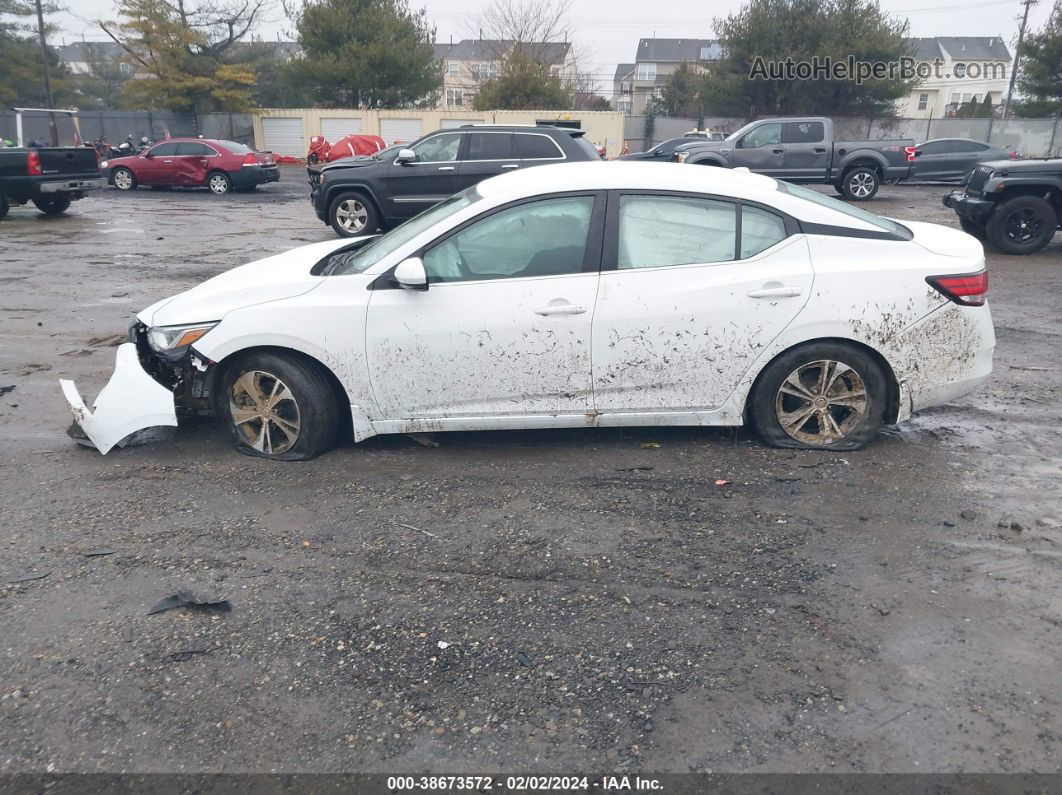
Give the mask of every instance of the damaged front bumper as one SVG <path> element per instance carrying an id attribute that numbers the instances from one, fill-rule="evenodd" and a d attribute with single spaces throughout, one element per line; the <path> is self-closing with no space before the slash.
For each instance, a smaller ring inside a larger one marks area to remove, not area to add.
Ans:
<path id="1" fill-rule="evenodd" d="M 66 379 L 60 379 L 60 385 L 77 423 L 100 452 L 106 454 L 123 439 L 135 432 L 149 427 L 177 425 L 175 396 L 173 391 L 163 386 L 142 367 L 136 343 L 128 342 L 118 346 L 114 373 L 89 410 L 73 382 Z"/>

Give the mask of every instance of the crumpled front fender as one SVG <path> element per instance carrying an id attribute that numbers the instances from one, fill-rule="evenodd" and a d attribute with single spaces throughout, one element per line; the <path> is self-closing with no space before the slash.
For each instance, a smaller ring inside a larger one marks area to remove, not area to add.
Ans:
<path id="1" fill-rule="evenodd" d="M 123 439 L 136 431 L 151 427 L 177 425 L 174 394 L 154 380 L 141 366 L 136 347 L 132 342 L 118 346 L 114 373 L 98 396 L 90 412 L 73 382 L 66 379 L 60 379 L 60 385 L 76 421 L 99 451 L 104 455 Z"/>

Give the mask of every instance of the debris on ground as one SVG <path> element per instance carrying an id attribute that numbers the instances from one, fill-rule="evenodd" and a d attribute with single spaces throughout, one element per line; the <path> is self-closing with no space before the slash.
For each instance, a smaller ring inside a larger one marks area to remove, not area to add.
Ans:
<path id="1" fill-rule="evenodd" d="M 83 557 L 91 558 L 94 557 L 102 557 L 112 555 L 116 553 L 116 550 L 110 549 L 93 549 L 82 553 Z"/>
<path id="2" fill-rule="evenodd" d="M 1002 517 L 998 523 L 998 527 L 1004 529 L 1008 529 L 1021 533 L 1027 528 L 1019 521 L 1011 517 Z"/>
<path id="3" fill-rule="evenodd" d="M 978 515 L 977 512 L 971 509 L 965 509 L 960 512 L 960 517 L 966 520 L 971 521 L 977 519 Z"/>
<path id="4" fill-rule="evenodd" d="M 17 387 L 14 385 L 0 385 L 0 396 L 7 394 L 15 389 Z"/>
<path id="5" fill-rule="evenodd" d="M 656 449 L 661 447 L 661 443 L 657 441 L 650 441 L 642 441 L 639 446 L 644 449 Z"/>
<path id="6" fill-rule="evenodd" d="M 654 470 L 654 467 L 648 466 L 636 466 L 634 467 L 620 468 L 616 468 L 615 471 L 620 472 L 650 471 Z"/>
<path id="7" fill-rule="evenodd" d="M 417 527 L 394 520 L 392 520 L 394 524 L 403 528 L 420 533 L 432 538 L 439 538 L 439 536 L 435 534 Z"/>
<path id="8" fill-rule="evenodd" d="M 173 595 L 162 600 L 156 604 L 148 611 L 147 615 L 152 615 L 176 608 L 186 607 L 197 610 L 226 613 L 231 612 L 231 603 L 227 600 L 200 599 L 188 591 L 179 591 Z"/>
<path id="9" fill-rule="evenodd" d="M 520 664 L 528 668 L 532 668 L 535 667 L 535 663 L 531 657 L 524 651 L 521 650 L 517 652 L 517 659 Z"/>
<path id="10" fill-rule="evenodd" d="M 730 484 L 731 482 L 725 479 L 717 479 L 714 481 L 714 485 L 722 487 Z"/>
<path id="11" fill-rule="evenodd" d="M 51 571 L 48 571 L 40 574 L 28 575 L 13 579 L 6 581 L 10 584 L 14 584 L 39 580 L 46 578 L 50 575 Z"/>

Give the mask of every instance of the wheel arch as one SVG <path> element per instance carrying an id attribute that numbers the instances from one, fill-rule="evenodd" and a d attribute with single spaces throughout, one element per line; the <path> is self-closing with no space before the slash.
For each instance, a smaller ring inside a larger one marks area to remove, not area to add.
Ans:
<path id="1" fill-rule="evenodd" d="M 887 403 L 884 420 L 886 424 L 895 424 L 899 415 L 901 406 L 900 383 L 891 364 L 881 352 L 868 344 L 851 338 L 826 336 L 803 340 L 778 351 L 760 367 L 745 397 L 742 411 L 743 423 L 748 424 L 750 402 L 758 389 L 760 382 L 770 365 L 780 357 L 807 346 L 825 343 L 847 346 L 865 353 L 877 362 L 885 376 L 888 387 Z"/>
<path id="2" fill-rule="evenodd" d="M 349 192 L 362 194 L 372 203 L 379 219 L 380 223 L 383 224 L 385 219 L 381 203 L 371 188 L 367 185 L 363 183 L 352 183 L 329 186 L 325 195 L 326 201 L 326 208 L 330 209 L 333 203 L 341 194 Z"/>
<path id="3" fill-rule="evenodd" d="M 841 165 L 841 180 L 843 181 L 849 172 L 857 168 L 861 168 L 865 167 L 870 168 L 877 173 L 879 180 L 883 180 L 884 170 L 884 163 L 867 153 L 857 153 L 849 156 L 849 159 L 844 160 Z"/>

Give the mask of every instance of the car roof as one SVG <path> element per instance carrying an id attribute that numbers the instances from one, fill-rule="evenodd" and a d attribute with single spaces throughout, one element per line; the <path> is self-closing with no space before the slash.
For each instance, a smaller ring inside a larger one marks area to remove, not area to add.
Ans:
<path id="1" fill-rule="evenodd" d="M 538 166 L 493 177 L 478 184 L 476 190 L 484 198 L 496 204 L 549 193 L 590 190 L 635 190 L 709 194 L 760 203 L 777 209 L 802 221 L 867 230 L 879 229 L 869 223 L 829 207 L 780 190 L 778 180 L 743 170 L 665 163 L 617 160 L 613 161 L 592 161 Z"/>
<path id="2" fill-rule="evenodd" d="M 493 131 L 528 132 L 537 131 L 544 131 L 563 132 L 575 136 L 583 135 L 586 131 L 580 128 L 571 128 L 552 125 L 526 124 L 504 124 L 482 123 L 468 123 L 455 129 L 467 129 L 471 130 L 482 129 Z M 443 130 L 452 130 L 455 128 L 443 128 Z"/>
<path id="3" fill-rule="evenodd" d="M 155 145 L 176 142 L 191 142 L 209 144 L 217 146 L 223 146 L 223 141 L 220 139 L 211 139 L 196 137 L 170 137 L 157 142 Z"/>

